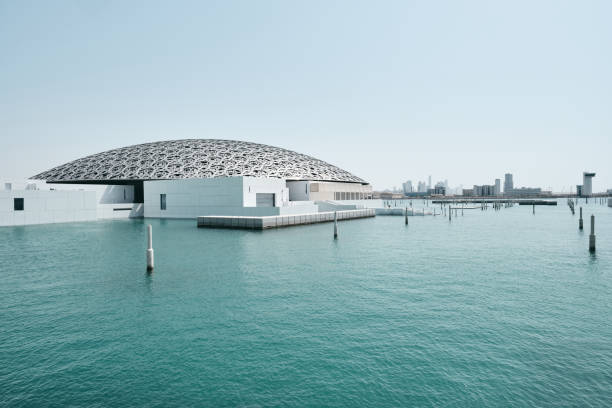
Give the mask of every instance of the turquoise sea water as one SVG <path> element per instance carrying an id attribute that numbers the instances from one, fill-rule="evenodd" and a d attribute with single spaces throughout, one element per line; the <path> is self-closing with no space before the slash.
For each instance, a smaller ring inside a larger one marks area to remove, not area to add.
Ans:
<path id="1" fill-rule="evenodd" d="M 562 200 L 558 207 L 526 207 L 484 211 L 471 210 L 449 222 L 445 217 L 411 217 L 407 229 L 401 217 L 381 217 L 339 223 L 340 239 L 332 240 L 332 223 L 257 232 L 196 229 L 195 221 L 133 220 L 7 228 L 0 228 L 0 406 L 368 406 L 390 407 L 401 406 L 611 406 L 612 398 L 612 208 L 589 203 L 584 215 L 596 214 L 598 249 L 596 255 L 588 254 L 588 220 L 583 234 L 577 230 L 578 221 Z M 156 270 L 152 275 L 145 274 L 145 226 L 153 224 Z"/>

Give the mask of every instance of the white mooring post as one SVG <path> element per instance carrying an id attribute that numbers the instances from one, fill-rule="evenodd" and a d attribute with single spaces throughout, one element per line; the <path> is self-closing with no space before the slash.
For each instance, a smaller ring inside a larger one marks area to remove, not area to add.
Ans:
<path id="1" fill-rule="evenodd" d="M 580 207 L 580 211 L 579 226 L 579 230 L 583 230 L 583 220 L 582 211 L 582 207 Z"/>
<path id="2" fill-rule="evenodd" d="M 147 232 L 148 244 L 146 253 L 147 265 L 147 271 L 152 271 L 154 268 L 154 251 L 152 245 L 152 226 L 149 224 L 147 228 Z"/>
<path id="3" fill-rule="evenodd" d="M 334 239 L 337 239 L 338 235 L 337 218 L 337 211 L 334 211 Z"/>
<path id="4" fill-rule="evenodd" d="M 408 223 L 408 208 L 406 205 L 405 212 L 405 224 L 407 227 Z"/>
<path id="5" fill-rule="evenodd" d="M 591 232 L 589 238 L 589 251 L 591 252 L 595 252 L 596 248 L 595 225 L 594 227 L 595 222 L 595 218 L 594 215 L 591 215 Z"/>

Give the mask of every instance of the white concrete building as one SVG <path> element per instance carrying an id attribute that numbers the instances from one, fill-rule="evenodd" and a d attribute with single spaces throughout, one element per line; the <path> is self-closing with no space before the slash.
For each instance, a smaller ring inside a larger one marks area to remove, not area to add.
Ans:
<path id="1" fill-rule="evenodd" d="M 289 202 L 289 189 L 284 180 L 236 176 L 238 177 L 199 179 L 144 181 L 144 218 L 195 218 L 199 216 L 214 215 L 267 216 L 318 212 L 318 207 L 311 201 Z"/>
<path id="2" fill-rule="evenodd" d="M 29 223 L 59 222 L 111 218 L 149 217 L 162 218 L 195 218 L 207 215 L 221 215 L 263 216 L 316 213 L 319 209 L 318 203 L 324 204 L 326 209 L 340 204 L 333 201 L 372 199 L 372 188 L 367 182 L 342 169 L 312 157 L 276 147 L 246 142 L 209 139 L 188 139 L 143 144 L 116 149 L 85 157 L 33 176 L 32 180 L 44 180 L 47 191 L 35 191 L 29 195 L 9 188 L 0 197 L 0 225 L 9 225 Z M 66 192 L 51 191 L 49 186 L 70 190 Z M 58 209 L 56 203 L 59 196 L 66 197 Z M 54 211 L 53 216 L 44 216 L 44 211 Z"/>
<path id="3" fill-rule="evenodd" d="M 67 222 L 90 221 L 97 219 L 96 200 L 95 192 L 75 190 L 71 191 L 35 190 L 5 190 L 0 192 L 0 226 L 12 226 Z"/>
<path id="4" fill-rule="evenodd" d="M 125 185 L 98 185 L 94 186 L 72 185 L 62 185 L 59 190 L 56 185 L 49 185 L 42 183 L 11 182 L 4 184 L 4 190 L 0 192 L 0 226 L 10 226 L 87 221 L 102 219 L 111 219 L 143 217 L 143 203 L 134 203 L 133 196 L 133 187 Z"/>

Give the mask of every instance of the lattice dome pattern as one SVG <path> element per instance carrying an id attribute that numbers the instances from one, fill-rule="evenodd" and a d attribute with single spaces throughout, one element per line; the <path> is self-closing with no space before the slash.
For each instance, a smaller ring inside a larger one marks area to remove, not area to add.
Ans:
<path id="1" fill-rule="evenodd" d="M 240 141 L 207 139 L 187 139 L 184 140 L 165 141 L 129 146 L 92 155 L 76 160 L 31 177 L 31 179 L 45 180 L 49 182 L 92 182 L 111 181 L 202 178 L 245 176 L 280 178 L 290 180 L 302 180 L 352 182 L 368 184 L 363 180 L 342 169 L 312 157 L 281 148 L 266 145 Z"/>

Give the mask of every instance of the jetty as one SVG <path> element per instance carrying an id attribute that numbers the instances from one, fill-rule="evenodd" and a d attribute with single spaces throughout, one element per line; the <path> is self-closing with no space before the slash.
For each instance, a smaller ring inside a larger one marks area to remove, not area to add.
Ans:
<path id="1" fill-rule="evenodd" d="M 557 201 L 543 200 L 521 200 L 517 202 L 520 205 L 544 205 L 555 206 L 557 205 Z"/>
<path id="2" fill-rule="evenodd" d="M 299 225 L 329 222 L 333 222 L 336 214 L 338 221 L 371 217 L 375 217 L 376 213 L 374 209 L 359 209 L 355 210 L 333 211 L 293 215 L 263 216 L 203 216 L 197 217 L 197 228 L 221 228 L 242 229 L 261 230 Z"/>

